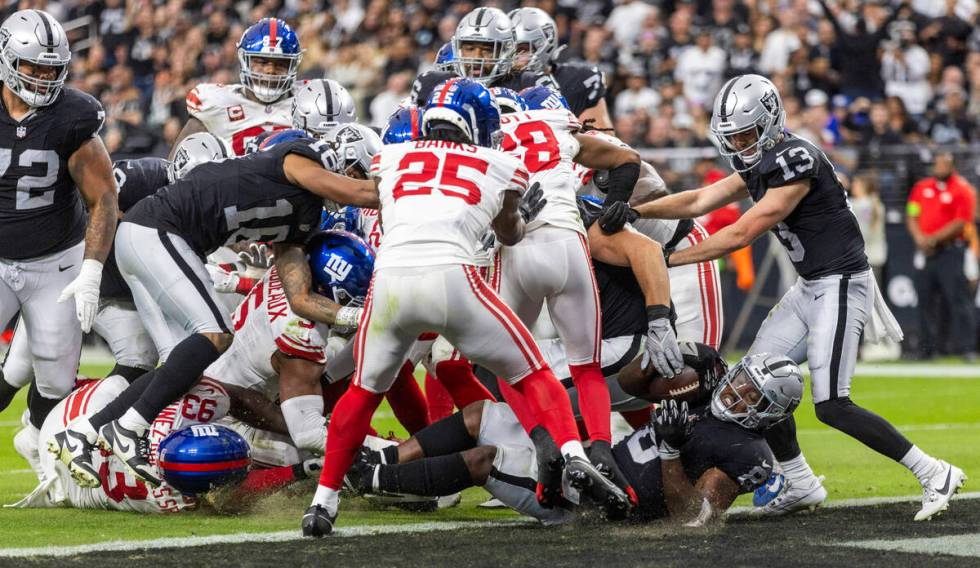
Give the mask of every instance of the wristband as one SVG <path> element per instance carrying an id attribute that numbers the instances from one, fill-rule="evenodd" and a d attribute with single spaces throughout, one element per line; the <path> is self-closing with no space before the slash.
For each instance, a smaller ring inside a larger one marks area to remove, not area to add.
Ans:
<path id="1" fill-rule="evenodd" d="M 357 328 L 363 309 L 355 307 L 342 307 L 337 312 L 335 319 L 335 325 L 348 328 Z"/>
<path id="2" fill-rule="evenodd" d="M 664 461 L 668 461 L 678 459 L 680 456 L 680 451 L 674 448 L 669 444 L 661 440 L 658 447 L 658 451 L 660 459 Z"/>
<path id="3" fill-rule="evenodd" d="M 670 258 L 673 252 L 674 251 L 669 251 L 671 252 L 665 252 L 664 257 L 665 264 L 667 268 L 671 268 L 672 266 L 670 262 Z"/>
<path id="4" fill-rule="evenodd" d="M 663 318 L 670 318 L 671 312 L 670 307 L 663 305 L 654 305 L 646 307 L 648 321 L 652 321 Z"/>

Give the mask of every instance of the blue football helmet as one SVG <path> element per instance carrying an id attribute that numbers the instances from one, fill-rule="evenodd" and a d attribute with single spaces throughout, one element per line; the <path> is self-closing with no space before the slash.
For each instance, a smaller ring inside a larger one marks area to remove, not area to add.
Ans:
<path id="1" fill-rule="evenodd" d="M 501 113 L 505 114 L 524 111 L 528 110 L 528 105 L 522 96 L 512 89 L 504 87 L 491 87 L 490 90 L 494 96 L 498 103 Z"/>
<path id="2" fill-rule="evenodd" d="M 240 65 L 240 81 L 247 88 L 263 103 L 272 103 L 291 91 L 302 56 L 298 36 L 286 22 L 277 18 L 264 18 L 246 29 L 237 45 Z M 279 59 L 288 61 L 288 71 L 282 75 L 259 72 L 252 69 L 252 58 Z"/>
<path id="3" fill-rule="evenodd" d="M 352 233 L 364 239 L 361 224 L 360 208 L 353 206 L 345 206 L 335 211 L 324 210 L 321 216 L 321 220 L 319 230 L 324 231 L 342 231 Z"/>
<path id="4" fill-rule="evenodd" d="M 422 132 L 424 137 L 431 133 L 432 124 L 436 122 L 448 123 L 462 130 L 472 144 L 487 147 L 497 147 L 501 136 L 500 128 L 500 110 L 497 102 L 486 86 L 472 79 L 464 78 L 452 78 L 436 87 L 430 97 L 422 116 Z"/>
<path id="5" fill-rule="evenodd" d="M 563 109 L 570 110 L 570 106 L 564 96 L 559 92 L 546 86 L 541 85 L 523 89 L 519 94 L 524 98 L 529 110 L 552 109 Z"/>
<path id="6" fill-rule="evenodd" d="M 278 144 L 304 139 L 313 140 L 305 131 L 298 129 L 287 129 L 271 132 L 258 143 L 258 150 L 267 150 Z"/>
<path id="7" fill-rule="evenodd" d="M 330 230 L 316 233 L 306 245 L 306 249 L 316 291 L 343 306 L 363 306 L 374 269 L 375 255 L 370 246 L 361 238 L 351 232 Z"/>
<path id="8" fill-rule="evenodd" d="M 215 424 L 203 424 L 186 427 L 171 433 L 160 443 L 158 453 L 158 466 L 162 472 L 165 481 L 182 493 L 192 495 L 204 493 L 218 486 L 243 480 L 251 463 L 250 448 L 248 444 L 240 434 L 226 427 Z"/>
<path id="9" fill-rule="evenodd" d="M 452 43 L 451 41 L 444 44 L 437 53 L 434 65 L 437 71 L 456 74 L 455 60 Z"/>
<path id="10" fill-rule="evenodd" d="M 412 141 L 418 139 L 420 134 L 420 113 L 418 107 L 413 105 L 399 108 L 390 116 L 382 134 L 382 141 L 385 145 Z"/>

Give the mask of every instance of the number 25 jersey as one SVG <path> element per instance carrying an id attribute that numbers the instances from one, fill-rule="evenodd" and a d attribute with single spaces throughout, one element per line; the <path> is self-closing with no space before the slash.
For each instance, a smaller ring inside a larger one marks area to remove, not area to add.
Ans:
<path id="1" fill-rule="evenodd" d="M 869 268 L 864 249 L 864 242 L 856 219 L 849 207 L 845 190 L 839 181 L 832 165 L 824 153 L 810 142 L 786 132 L 783 140 L 762 156 L 759 163 L 749 170 L 740 173 L 753 200 L 758 203 L 770 190 L 801 182 L 808 182 L 811 188 L 789 215 L 771 230 L 786 249 L 799 275 L 806 279 L 814 279 L 829 275 L 857 273 Z"/>
<path id="2" fill-rule="evenodd" d="M 384 146 L 372 162 L 371 175 L 379 180 L 382 231 L 383 235 L 374 268 L 426 266 L 448 264 L 476 264 L 478 255 L 482 248 L 481 238 L 502 208 L 506 191 L 511 190 L 523 193 L 527 188 L 529 173 L 518 159 L 493 149 L 444 141 L 422 140 Z"/>

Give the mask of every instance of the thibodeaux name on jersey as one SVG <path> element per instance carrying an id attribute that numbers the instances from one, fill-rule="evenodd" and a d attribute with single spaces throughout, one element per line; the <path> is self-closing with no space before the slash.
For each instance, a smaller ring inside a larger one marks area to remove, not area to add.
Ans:
<path id="1" fill-rule="evenodd" d="M 781 140 L 762 155 L 758 164 L 748 170 L 736 156 L 733 160 L 743 179 L 753 200 L 759 202 L 769 190 L 809 180 L 810 189 L 793 211 L 772 230 L 786 249 L 799 275 L 808 280 L 832 274 L 850 274 L 867 270 L 869 266 L 864 251 L 864 242 L 857 221 L 849 207 L 845 190 L 838 179 L 833 166 L 822 150 L 806 140 L 785 131 Z"/>
<path id="2" fill-rule="evenodd" d="M 81 145 L 98 134 L 104 122 L 105 113 L 101 104 L 90 95 L 65 86 L 52 104 L 34 109 L 18 123 L 0 103 L 0 258 L 18 260 L 40 257 L 64 250 L 80 242 L 84 237 L 86 222 L 85 208 L 68 169 L 68 160 Z"/>

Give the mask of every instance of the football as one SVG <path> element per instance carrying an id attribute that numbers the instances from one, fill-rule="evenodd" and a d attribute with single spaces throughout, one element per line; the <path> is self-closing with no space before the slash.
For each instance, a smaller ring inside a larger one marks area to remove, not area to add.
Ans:
<path id="1" fill-rule="evenodd" d="M 685 366 L 680 373 L 671 378 L 667 378 L 654 371 L 652 373 L 652 379 L 649 385 L 647 399 L 657 402 L 671 399 L 693 403 L 698 399 L 701 391 L 699 375 L 695 369 L 689 366 Z"/>

